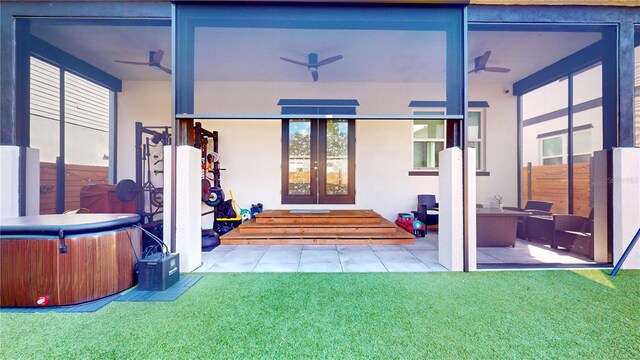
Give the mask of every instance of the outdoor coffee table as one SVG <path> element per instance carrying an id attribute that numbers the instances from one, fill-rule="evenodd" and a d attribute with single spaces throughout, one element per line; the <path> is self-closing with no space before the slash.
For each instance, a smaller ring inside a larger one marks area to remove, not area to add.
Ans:
<path id="1" fill-rule="evenodd" d="M 476 210 L 476 235 L 477 247 L 514 247 L 515 243 L 518 218 L 529 216 L 527 212 L 511 210 L 504 210 L 481 208 Z"/>

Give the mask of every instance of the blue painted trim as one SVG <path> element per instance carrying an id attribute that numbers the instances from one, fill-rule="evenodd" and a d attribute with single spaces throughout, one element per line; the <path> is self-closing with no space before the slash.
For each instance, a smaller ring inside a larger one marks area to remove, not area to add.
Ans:
<path id="1" fill-rule="evenodd" d="M 278 103 L 279 106 L 360 106 L 359 102 L 355 99 L 281 99 Z"/>
<path id="2" fill-rule="evenodd" d="M 601 40 L 593 44 L 548 66 L 525 78 L 518 81 L 513 84 L 513 96 L 519 96 L 548 84 L 564 77 L 571 73 L 592 65 L 602 60 L 604 51 L 604 42 Z"/>
<path id="3" fill-rule="evenodd" d="M 71 72 L 103 86 L 112 91 L 118 92 L 122 92 L 122 81 L 112 75 L 44 41 L 34 36 L 31 36 L 31 54 L 58 65 Z"/>
<path id="4" fill-rule="evenodd" d="M 142 26 L 163 27 L 161 26 L 170 27 L 171 25 L 171 19 L 156 18 L 128 19 L 124 18 L 120 19 L 106 18 L 91 18 L 87 19 L 61 18 L 38 18 L 36 25 L 63 25 L 67 26 L 70 25 L 93 26 L 119 26 L 138 27 Z"/>
<path id="5" fill-rule="evenodd" d="M 568 129 L 564 129 L 560 130 L 538 134 L 536 138 L 538 139 L 545 138 L 558 135 L 566 134 L 568 133 Z M 584 125 L 578 126 L 573 128 L 573 132 L 590 129 L 594 127 L 593 124 L 586 124 Z"/>
<path id="6" fill-rule="evenodd" d="M 356 115 L 356 107 L 316 107 L 310 106 L 302 107 L 288 106 L 284 106 L 281 113 L 285 115 L 338 115 Z"/>
<path id="7" fill-rule="evenodd" d="M 410 102 L 409 107 L 446 107 L 446 101 L 418 101 L 414 100 Z M 490 107 L 488 101 L 469 101 L 468 107 L 475 108 L 486 108 Z"/>
<path id="8" fill-rule="evenodd" d="M 522 122 L 523 127 L 532 125 L 565 116 L 568 116 L 569 112 L 568 108 L 565 108 L 557 110 L 551 112 L 527 119 Z M 590 100 L 573 106 L 573 112 L 576 113 L 588 110 L 602 106 L 602 98 L 598 98 L 596 99 Z"/>

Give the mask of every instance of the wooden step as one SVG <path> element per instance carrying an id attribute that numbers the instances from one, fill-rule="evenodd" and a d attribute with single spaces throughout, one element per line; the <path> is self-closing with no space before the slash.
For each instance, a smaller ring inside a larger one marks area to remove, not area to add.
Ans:
<path id="1" fill-rule="evenodd" d="M 338 224 L 349 224 L 353 225 L 370 224 L 376 224 L 380 222 L 381 216 L 371 210 L 332 210 L 328 213 L 291 213 L 290 210 L 267 210 L 256 215 L 256 224 L 275 224 L 318 225 L 323 224 L 327 225 Z"/>
<path id="2" fill-rule="evenodd" d="M 306 224 L 258 224 L 255 220 L 251 220 L 242 224 L 239 228 L 240 234 L 262 234 L 266 233 L 273 234 L 294 234 L 298 233 L 315 234 L 338 234 L 361 233 L 368 233 L 391 234 L 395 233 L 396 229 L 396 225 L 384 219 L 380 219 L 378 223 L 352 224 L 324 224 L 320 223 Z"/>
<path id="3" fill-rule="evenodd" d="M 290 234 L 273 234 L 269 233 L 257 234 L 240 234 L 238 227 L 230 232 L 221 237 L 221 244 L 263 244 L 267 245 L 280 244 L 334 244 L 338 245 L 351 244 L 355 245 L 370 244 L 414 244 L 414 236 L 398 227 L 394 234 L 367 234 L 363 233 L 359 234 L 310 234 L 306 233 Z"/>

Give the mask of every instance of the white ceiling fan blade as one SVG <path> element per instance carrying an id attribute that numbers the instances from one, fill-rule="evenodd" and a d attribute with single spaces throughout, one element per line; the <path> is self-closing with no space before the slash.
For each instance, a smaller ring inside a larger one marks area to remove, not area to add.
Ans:
<path id="1" fill-rule="evenodd" d="M 342 55 L 338 55 L 320 61 L 316 64 L 314 65 L 319 66 L 321 66 L 329 64 L 336 61 L 343 59 L 343 57 Z"/>
<path id="2" fill-rule="evenodd" d="M 154 63 L 159 65 L 161 62 L 164 55 L 164 51 L 160 50 L 157 50 L 154 54 L 152 61 Z"/>
<path id="3" fill-rule="evenodd" d="M 300 65 L 308 67 L 312 65 L 306 63 L 290 59 L 284 58 L 285 57 L 280 57 L 280 59 L 291 63 Z"/>
<path id="4" fill-rule="evenodd" d="M 163 71 L 167 73 L 168 74 L 172 74 L 172 73 L 171 69 L 159 65 L 158 68 Z"/>
<path id="5" fill-rule="evenodd" d="M 114 60 L 115 62 L 127 64 L 140 65 L 152 65 L 148 62 L 140 62 L 126 61 Z"/>
<path id="6" fill-rule="evenodd" d="M 486 67 L 484 71 L 491 72 L 507 73 L 511 71 L 512 70 L 508 68 L 496 67 Z"/>

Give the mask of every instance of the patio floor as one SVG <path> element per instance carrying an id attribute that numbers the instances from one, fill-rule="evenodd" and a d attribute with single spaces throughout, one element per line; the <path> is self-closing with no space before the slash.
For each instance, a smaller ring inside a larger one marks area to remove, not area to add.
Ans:
<path id="1" fill-rule="evenodd" d="M 203 264 L 196 272 L 414 272 L 447 271 L 438 262 L 437 238 L 433 237 L 427 238 L 416 238 L 415 244 L 409 245 L 221 245 L 209 252 L 202 252 Z"/>
<path id="2" fill-rule="evenodd" d="M 438 245 L 437 234 L 429 233 L 426 238 L 416 238 L 414 245 L 220 245 L 211 251 L 202 253 L 203 265 L 194 272 L 414 272 L 447 271 L 438 262 Z M 478 264 L 571 264 L 580 265 L 594 263 L 588 259 L 562 250 L 555 250 L 541 244 L 518 239 L 514 248 L 478 248 Z"/>

